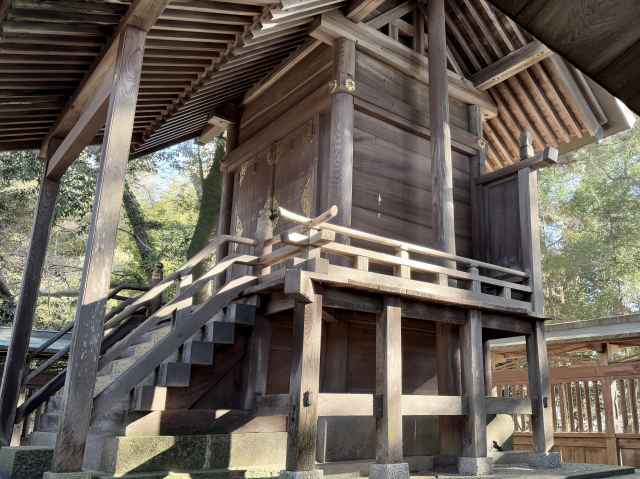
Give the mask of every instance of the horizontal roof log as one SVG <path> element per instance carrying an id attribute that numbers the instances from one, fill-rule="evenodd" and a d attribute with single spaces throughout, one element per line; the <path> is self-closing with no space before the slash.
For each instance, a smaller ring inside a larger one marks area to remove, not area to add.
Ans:
<path id="1" fill-rule="evenodd" d="M 484 91 L 512 77 L 551 55 L 553 53 L 546 46 L 537 41 L 533 41 L 517 50 L 510 53 L 494 63 L 474 74 L 470 79 L 477 88 Z"/>
<path id="2" fill-rule="evenodd" d="M 131 26 L 146 31 L 150 30 L 170 0 L 139 0 L 133 3 L 120 23 L 119 27 L 105 53 L 99 60 L 80 86 L 43 142 L 42 149 L 46 151 L 50 140 L 55 137 L 64 138 L 71 131 L 81 118 L 84 112 L 94 101 L 107 79 L 112 78 L 118 45 L 122 33 L 126 28 Z M 90 134 L 87 130 L 83 129 L 81 137 L 85 138 Z M 84 127 L 95 126 L 95 121 L 88 121 Z M 73 146 L 77 147 L 74 142 L 66 142 L 69 147 Z M 60 152 L 59 157 L 67 157 L 64 152 Z M 60 170 L 56 170 L 55 175 L 60 174 Z M 35 2 L 44 4 L 45 2 Z M 83 128 L 82 124 L 79 128 Z"/>
<path id="3" fill-rule="evenodd" d="M 378 31 L 364 24 L 356 24 L 339 13 L 333 12 L 322 15 L 311 35 L 321 41 L 331 44 L 337 38 L 344 37 L 356 41 L 357 47 L 384 62 L 393 66 L 411 77 L 423 82 L 428 82 L 428 59 L 423 55 L 418 53 Z M 449 72 L 449 93 L 451 97 L 463 103 L 479 105 L 485 118 L 494 118 L 497 114 L 497 106 L 488 94 L 477 89 L 469 82 L 453 72 Z"/>

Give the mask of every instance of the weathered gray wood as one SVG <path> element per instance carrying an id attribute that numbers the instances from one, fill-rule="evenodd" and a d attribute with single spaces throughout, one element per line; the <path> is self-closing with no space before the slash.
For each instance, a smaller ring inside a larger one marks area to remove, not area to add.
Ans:
<path id="1" fill-rule="evenodd" d="M 497 389 L 494 385 L 493 376 L 493 357 L 489 341 L 483 341 L 484 369 L 484 373 L 485 395 L 489 397 L 497 396 Z"/>
<path id="2" fill-rule="evenodd" d="M 428 7 L 429 56 L 430 102 L 429 106 L 431 127 L 432 165 L 432 218 L 433 240 L 435 248 L 452 254 L 456 253 L 454 216 L 453 175 L 449 110 L 448 76 L 447 71 L 445 12 L 444 0 L 431 0 Z"/>
<path id="3" fill-rule="evenodd" d="M 467 405 L 462 396 L 432 395 L 402 395 L 402 415 L 418 416 L 422 415 L 429 416 L 461 416 L 467 414 Z M 443 430 L 443 434 L 449 434 L 449 430 Z"/>
<path id="4" fill-rule="evenodd" d="M 374 406 L 374 395 L 370 394 L 350 394 L 328 393 L 322 393 L 319 395 L 318 416 L 326 416 L 330 417 L 343 416 L 371 416 L 375 415 Z"/>
<path id="5" fill-rule="evenodd" d="M 114 74 L 113 90 L 111 94 L 101 157 L 101 167 L 98 175 L 96 196 L 91 222 L 74 328 L 71 343 L 71 354 L 65 384 L 65 404 L 58 433 L 52 466 L 54 472 L 80 471 L 91 415 L 91 404 L 98 364 L 106 301 L 109 290 L 112 264 L 128 159 L 145 43 L 146 31 L 133 27 L 125 29 L 120 38 Z"/>
<path id="6" fill-rule="evenodd" d="M 539 320 L 535 322 L 533 334 L 528 335 L 526 339 L 529 384 L 528 393 L 530 399 L 533 414 L 531 420 L 534 452 L 545 453 L 550 451 L 554 444 L 552 411 L 548 360 L 545 336 L 544 321 Z"/>
<path id="7" fill-rule="evenodd" d="M 436 369 L 439 395 L 448 396 L 460 396 L 462 392 L 461 382 L 460 329 L 457 325 L 448 324 L 438 322 L 436 326 Z M 454 457 L 460 454 L 462 438 L 462 430 L 463 424 L 461 418 L 441 416 L 439 420 L 439 427 L 441 431 L 447 431 L 447 434 L 440 434 L 439 439 L 441 456 Z"/>
<path id="8" fill-rule="evenodd" d="M 486 90 L 514 76 L 532 65 L 541 61 L 551 55 L 552 51 L 538 41 L 536 39 L 517 50 L 510 53 L 494 63 L 476 73 L 470 78 L 474 85 L 481 90 Z"/>
<path id="9" fill-rule="evenodd" d="M 376 10 L 385 0 L 352 0 L 347 10 L 347 18 L 348 18 L 355 22 L 360 22 L 363 20 Z"/>
<path id="10" fill-rule="evenodd" d="M 290 471 L 307 471 L 315 469 L 317 418 L 317 411 L 319 399 L 320 366 L 322 321 L 322 295 L 315 295 L 314 302 L 307 303 L 296 302 L 294 310 L 292 359 L 289 392 L 289 426 L 287 442 L 287 451 L 286 468 Z"/>
<path id="11" fill-rule="evenodd" d="M 401 307 L 399 298 L 391 297 L 385 297 L 382 312 L 378 315 L 376 323 L 376 395 L 382 406 L 380 413 L 376 418 L 376 462 L 380 464 L 391 464 L 401 462 L 403 457 L 402 430 L 402 357 L 401 334 Z"/>
<path id="12" fill-rule="evenodd" d="M 346 226 L 351 226 L 353 177 L 353 141 L 354 107 L 353 90 L 355 86 L 355 41 L 342 38 L 337 40 L 334 44 L 334 81 L 332 89 L 330 127 L 330 142 L 328 166 L 328 184 L 327 191 L 328 197 L 327 204 L 337 204 L 338 210 L 337 223 Z"/>
<path id="13" fill-rule="evenodd" d="M 245 363 L 245 383 L 243 404 L 243 408 L 247 410 L 251 410 L 255 409 L 256 403 L 256 396 L 266 394 L 269 365 L 269 359 L 271 343 L 271 323 L 269 319 L 263 316 L 257 316 L 255 320 L 255 325 L 250 340 Z"/>
<path id="14" fill-rule="evenodd" d="M 28 253 L 22 278 L 21 289 L 17 307 L 0 388 L 0 444 L 7 447 L 11 439 L 20 387 L 22 382 L 28 350 L 44 263 L 46 257 L 50 231 L 54 216 L 55 207 L 60 185 L 58 181 L 47 179 L 44 173 L 41 183 Z"/>
<path id="15" fill-rule="evenodd" d="M 486 414 L 519 414 L 530 415 L 532 411 L 531 401 L 528 399 L 495 397 L 486 397 L 485 400 Z"/>
<path id="16" fill-rule="evenodd" d="M 486 428 L 486 413 L 483 358 L 482 333 L 482 322 L 481 313 L 477 310 L 469 310 L 466 324 L 462 327 L 461 342 L 462 346 L 463 378 L 464 395 L 468 408 L 465 424 L 462 455 L 466 457 L 487 457 Z"/>
<path id="17" fill-rule="evenodd" d="M 544 314 L 544 299 L 541 244 L 539 218 L 539 207 L 538 176 L 537 171 L 533 171 L 529 168 L 525 168 L 518 171 L 518 185 L 520 232 L 523 268 L 529 275 L 529 285 L 532 289 L 531 301 L 533 311 L 540 314 Z"/>
<path id="18" fill-rule="evenodd" d="M 534 171 L 547 166 L 554 166 L 557 162 L 558 154 L 558 150 L 551 147 L 547 147 L 540 153 L 531 158 L 524 158 L 520 161 L 493 172 L 481 175 L 476 180 L 477 184 L 485 184 L 505 178 L 515 173 L 524 168 L 528 168 Z"/>
<path id="19" fill-rule="evenodd" d="M 425 54 L 426 45 L 425 22 L 425 18 L 420 8 L 415 7 L 413 14 L 414 18 L 414 32 L 413 45 L 414 51 L 421 54 Z"/>

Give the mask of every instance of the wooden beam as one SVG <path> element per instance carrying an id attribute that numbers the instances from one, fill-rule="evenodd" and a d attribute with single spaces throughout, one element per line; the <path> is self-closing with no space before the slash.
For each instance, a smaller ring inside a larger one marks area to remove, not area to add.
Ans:
<path id="1" fill-rule="evenodd" d="M 353 92 L 357 87 L 355 83 L 355 63 L 356 57 L 355 41 L 342 37 L 334 42 L 334 78 L 331 91 L 330 130 L 330 144 L 329 148 L 327 197 L 322 204 L 337 204 L 338 210 L 337 223 L 347 227 L 351 226 L 353 177 L 353 157 L 354 103 Z"/>
<path id="2" fill-rule="evenodd" d="M 527 69 L 533 65 L 552 55 L 552 51 L 538 41 L 534 40 L 517 50 L 513 51 L 494 63 L 484 68 L 478 72 L 472 75 L 470 79 L 479 90 L 485 91 Z"/>
<path id="3" fill-rule="evenodd" d="M 75 124 L 64 138 L 60 145 L 55 151 L 49 162 L 47 169 L 47 177 L 51 179 L 59 179 L 87 145 L 89 145 L 95 137 L 99 129 L 103 127 L 105 122 L 108 108 L 108 100 L 111 92 L 113 81 L 113 77 L 107 75 L 103 80 L 89 103 L 83 111 Z"/>
<path id="4" fill-rule="evenodd" d="M 74 328 L 71 341 L 71 355 L 67 371 L 65 386 L 65 401 L 57 437 L 52 466 L 53 472 L 72 472 L 81 470 L 85 446 L 90 424 L 92 400 L 98 365 L 106 301 L 109 291 L 112 265 L 128 160 L 145 44 L 145 31 L 135 27 L 127 27 L 119 37 L 113 89 L 110 95 L 109 109 L 101 155 L 101 166 L 98 174 L 96 195 L 91 222 Z"/>
<path id="5" fill-rule="evenodd" d="M 256 406 L 256 397 L 266 395 L 272 332 L 271 323 L 269 319 L 263 316 L 257 316 L 250 340 L 244 367 L 244 386 L 243 409 L 248 410 L 254 410 Z"/>
<path id="6" fill-rule="evenodd" d="M 598 139 L 602 136 L 603 129 L 595 115 L 566 62 L 559 55 L 552 55 L 549 59 L 549 63 L 552 67 L 550 73 L 553 78 L 557 81 L 559 87 L 563 93 L 582 124 L 590 135 Z"/>
<path id="7" fill-rule="evenodd" d="M 503 397 L 486 397 L 485 402 L 486 414 L 490 415 L 495 414 L 517 414 L 532 415 L 532 408 L 530 399 L 509 398 Z"/>
<path id="8" fill-rule="evenodd" d="M 465 324 L 462 329 L 461 342 L 462 346 L 463 378 L 464 395 L 468 409 L 465 424 L 462 457 L 481 458 L 487 456 L 486 426 L 486 415 L 483 354 L 482 335 L 482 320 L 481 313 L 476 310 L 470 310 Z"/>
<path id="9" fill-rule="evenodd" d="M 347 9 L 346 17 L 355 22 L 361 22 L 376 10 L 385 0 L 352 0 Z"/>
<path id="10" fill-rule="evenodd" d="M 541 168 L 557 164 L 558 150 L 552 147 L 546 147 L 543 152 L 540 153 L 531 158 L 514 163 L 494 172 L 481 175 L 475 180 L 477 184 L 485 184 L 497 181 L 514 174 L 523 169 L 530 169 L 531 171 L 535 171 Z"/>
<path id="11" fill-rule="evenodd" d="M 345 416 L 368 416 L 370 417 L 375 415 L 374 398 L 374 394 L 352 394 L 330 393 L 323 393 L 319 395 L 318 416 L 328 417 Z"/>
<path id="12" fill-rule="evenodd" d="M 356 42 L 357 48 L 425 84 L 429 83 L 428 61 L 426 57 L 415 52 L 411 49 L 400 43 L 393 40 L 386 35 L 365 24 L 357 24 L 346 18 L 338 12 L 330 12 L 322 15 L 316 27 L 311 31 L 310 35 L 328 44 L 333 44 L 337 38 L 347 38 Z M 497 106 L 487 93 L 479 91 L 468 81 L 451 71 L 447 71 L 449 87 L 451 97 L 463 103 L 480 105 L 483 116 L 487 119 L 497 116 Z"/>
<path id="13" fill-rule="evenodd" d="M 527 358 L 529 385 L 528 392 L 533 412 L 531 420 L 534 451 L 538 453 L 548 453 L 554 445 L 552 410 L 549 372 L 544 325 L 544 321 L 535 321 L 533 334 L 527 336 Z"/>
<path id="14" fill-rule="evenodd" d="M 116 61 L 119 45 L 123 34 L 130 26 L 147 32 L 151 29 L 168 4 L 170 0 L 138 0 L 133 2 L 120 24 L 117 31 L 108 47 L 84 79 L 59 117 L 55 125 L 49 132 L 43 143 L 42 150 L 47 153 L 52 138 L 64 138 L 73 128 L 89 105 L 93 102 L 103 82 L 113 76 L 113 68 Z M 89 137 L 89 132 L 85 131 L 85 135 Z M 48 153 L 49 157 L 55 150 Z"/>
<path id="15" fill-rule="evenodd" d="M 43 174 L 40 188 L 27 256 L 23 273 L 20 293 L 2 378 L 0 389 L 0 445 L 9 447 L 12 434 L 18 398 L 26 366 L 25 362 L 28 350 L 43 269 L 48 247 L 50 231 L 53 220 L 60 185 L 59 181 L 49 179 Z"/>
<path id="16" fill-rule="evenodd" d="M 403 458 L 402 413 L 402 358 L 401 335 L 401 309 L 399 299 L 394 297 L 385 297 L 382 312 L 378 315 L 376 323 L 376 395 L 382 406 L 376 418 L 376 464 L 389 464 L 400 463 Z"/>
<path id="17" fill-rule="evenodd" d="M 432 395 L 402 395 L 402 415 L 415 416 L 462 416 L 467 414 L 467 405 L 462 396 Z"/>
<path id="18" fill-rule="evenodd" d="M 378 30 L 387 25 L 391 22 L 402 17 L 414 9 L 414 2 L 410 1 L 405 1 L 386 11 L 366 22 L 367 26 L 372 28 Z"/>
<path id="19" fill-rule="evenodd" d="M 317 414 L 319 391 L 322 321 L 322 296 L 315 295 L 314 301 L 310 303 L 296 302 L 294 310 L 292 359 L 289 392 L 290 401 L 286 467 L 287 471 L 310 471 L 315 470 Z"/>
<path id="20" fill-rule="evenodd" d="M 198 143 L 204 145 L 212 141 L 226 131 L 230 127 L 232 123 L 227 119 L 213 115 L 208 121 L 207 125 L 203 129 L 200 135 L 197 140 Z"/>

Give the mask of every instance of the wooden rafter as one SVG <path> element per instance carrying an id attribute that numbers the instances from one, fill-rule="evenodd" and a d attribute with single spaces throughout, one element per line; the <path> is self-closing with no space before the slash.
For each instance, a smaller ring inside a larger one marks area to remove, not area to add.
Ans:
<path id="1" fill-rule="evenodd" d="M 133 3 L 120 23 L 116 33 L 107 47 L 104 54 L 97 62 L 75 93 L 63 111 L 55 125 L 49 132 L 42 145 L 42 151 L 52 155 L 47 149 L 52 138 L 65 138 L 82 118 L 87 118 L 83 114 L 95 99 L 104 83 L 112 76 L 117 54 L 118 46 L 124 31 L 129 27 L 134 27 L 146 32 L 153 26 L 169 2 L 169 0 L 139 0 Z M 69 165 L 69 155 L 56 151 L 58 161 L 49 165 L 48 174 L 61 175 Z M 82 138 L 91 136 L 88 127 L 95 127 L 95 135 L 101 125 L 97 126 L 93 116 L 91 123 L 84 127 Z M 67 147 L 77 149 L 79 145 L 67 141 Z M 68 164 L 63 165 L 64 160 Z"/>
<path id="2" fill-rule="evenodd" d="M 347 9 L 346 17 L 355 22 L 361 22 L 376 10 L 385 0 L 352 0 L 352 1 Z"/>

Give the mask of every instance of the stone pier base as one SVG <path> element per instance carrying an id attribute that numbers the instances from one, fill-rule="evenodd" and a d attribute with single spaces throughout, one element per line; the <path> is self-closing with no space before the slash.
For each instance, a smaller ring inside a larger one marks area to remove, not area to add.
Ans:
<path id="1" fill-rule="evenodd" d="M 323 470 L 317 469 L 307 471 L 293 471 L 285 470 L 281 471 L 279 475 L 279 479 L 323 479 L 324 475 Z"/>
<path id="2" fill-rule="evenodd" d="M 409 463 L 382 464 L 374 463 L 370 465 L 369 474 L 369 479 L 410 479 L 410 472 Z"/>
<path id="3" fill-rule="evenodd" d="M 488 475 L 492 473 L 493 467 L 493 462 L 491 458 L 487 457 L 458 457 L 458 470 L 459 474 L 473 476 Z"/>
<path id="4" fill-rule="evenodd" d="M 34 446 L 21 446 L 19 447 L 3 447 L 0 451 L 0 476 L 4 479 L 32 479 L 42 477 L 43 473 L 51 467 L 51 463 L 53 456 L 53 448 Z"/>

